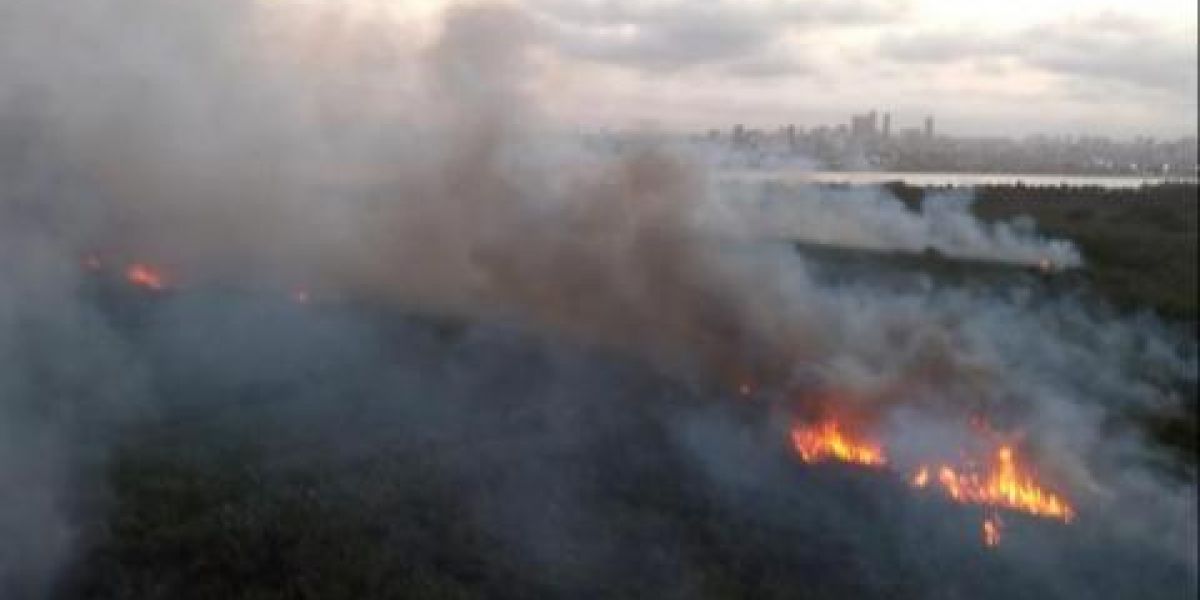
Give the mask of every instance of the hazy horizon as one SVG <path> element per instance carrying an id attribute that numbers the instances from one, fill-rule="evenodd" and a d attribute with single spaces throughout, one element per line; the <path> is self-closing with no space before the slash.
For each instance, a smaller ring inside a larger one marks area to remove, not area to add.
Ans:
<path id="1" fill-rule="evenodd" d="M 939 131 L 961 136 L 1090 135 L 1130 138 L 1141 135 L 1172 138 L 1194 135 L 1197 127 L 1197 8 L 1188 0 L 1152 0 L 1136 3 L 1078 0 L 1015 1 L 999 5 L 965 4 L 944 0 L 514 0 L 526 14 L 536 42 L 537 86 L 559 121 L 569 126 L 627 128 L 650 126 L 672 131 L 723 128 L 739 123 L 758 128 L 790 123 L 810 125 L 847 122 L 850 114 L 874 109 L 892 113 L 896 127 L 917 126 L 926 115 L 935 115 Z M 436 34 L 436 16 L 452 0 L 420 0 L 397 4 L 382 0 L 353 0 L 361 19 L 389 19 L 415 40 Z M 281 0 L 279 5 L 318 4 L 326 0 Z"/>

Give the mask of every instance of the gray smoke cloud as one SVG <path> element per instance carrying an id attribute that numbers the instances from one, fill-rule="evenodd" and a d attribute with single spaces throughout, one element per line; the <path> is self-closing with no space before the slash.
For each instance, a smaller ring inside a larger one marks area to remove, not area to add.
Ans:
<path id="1" fill-rule="evenodd" d="M 751 232 L 753 236 L 885 251 L 920 252 L 933 249 L 949 257 L 1037 266 L 1048 263 L 1060 268 L 1082 267 L 1083 260 L 1079 251 L 1070 240 L 1049 239 L 1039 235 L 1032 220 L 1017 219 L 1009 222 L 983 223 L 970 213 L 972 198 L 969 192 L 961 191 L 931 194 L 917 210 L 912 210 L 883 189 L 847 190 L 812 188 L 790 193 L 764 193 L 762 185 L 745 188 L 730 187 L 728 200 L 742 205 L 743 210 L 732 215 L 741 221 L 729 225 Z"/>
<path id="2" fill-rule="evenodd" d="M 79 546 L 86 466 L 101 461 L 122 428 L 164 408 L 153 387 L 171 378 L 155 368 L 163 359 L 215 380 L 261 385 L 303 377 L 301 365 L 321 362 L 299 350 L 276 361 L 267 341 L 238 338 L 243 328 L 304 348 L 337 347 L 378 385 L 425 391 L 439 402 L 403 408 L 467 434 L 497 426 L 472 414 L 470 399 L 492 394 L 487 377 L 522 366 L 478 368 L 478 360 L 453 356 L 446 367 L 411 358 L 409 370 L 386 368 L 376 341 L 357 324 L 297 325 L 258 306 L 216 316 L 199 301 L 175 301 L 133 337 L 90 299 L 78 261 L 90 253 L 115 266 L 136 258 L 161 266 L 181 295 L 215 285 L 273 290 L 302 286 L 318 300 L 379 302 L 401 312 L 506 324 L 567 346 L 630 356 L 699 390 L 751 381 L 785 412 L 831 388 L 845 410 L 873 414 L 901 462 L 947 457 L 957 451 L 965 417 L 984 408 L 1023 439 L 1080 505 L 1082 535 L 1181 563 L 1195 588 L 1195 490 L 1143 466 L 1159 458 L 1132 427 L 1113 430 L 1112 416 L 1125 409 L 1168 406 L 1173 384 L 1196 385 L 1196 346 L 1152 318 L 1115 317 L 1082 298 L 1043 299 L 1026 288 L 1005 294 L 949 287 L 923 293 L 824 283 L 781 238 L 889 250 L 935 249 L 950 256 L 1020 263 L 1082 264 L 1070 242 L 1044 239 L 1025 224 L 985 225 L 972 218 L 963 199 L 936 200 L 918 214 L 881 192 L 846 195 L 808 190 L 781 199 L 753 186 L 733 191 L 716 183 L 696 159 L 649 144 L 614 157 L 598 155 L 551 133 L 537 115 L 540 63 L 536 26 L 518 6 L 482 4 L 449 8 L 429 46 L 396 41 L 407 24 L 367 19 L 339 4 L 102 0 L 68 8 L 30 0 L 0 0 L 0 155 L 6 183 L 0 195 L 0 356 L 0 534 L 0 591 L 27 598 L 47 592 Z M 578 513 L 548 519 L 523 547 L 521 530 L 541 521 L 520 502 L 536 482 L 564 482 L 566 501 L 588 488 L 551 461 L 514 472 L 499 491 L 477 490 L 482 518 L 544 568 Z M 793 498 L 771 468 L 749 469 L 724 455 L 755 455 L 724 418 L 703 412 L 672 419 L 668 429 L 698 468 L 731 498 L 756 485 Z M 618 378 L 565 359 L 549 359 L 550 389 L 511 391 L 548 402 L 552 430 L 536 443 L 561 449 L 589 426 L 563 405 L 585 381 L 580 411 L 606 422 L 603 389 L 628 390 Z M 1069 564 L 1078 543 L 1029 544 L 1042 555 L 1004 554 L 1013 570 Z M 583 565 L 550 565 L 581 580 L 601 578 L 614 550 L 605 547 Z M 519 443 L 493 445 L 487 465 L 522 460 Z M 483 354 L 521 353 L 489 338 L 466 346 Z M 803 504 L 816 514 L 829 513 L 837 499 L 819 495 Z M 372 398 L 366 387 L 304 393 Z M 448 455 L 454 476 L 470 479 L 470 462 Z M 394 416 L 384 422 L 417 437 Z M 444 373 L 434 386 L 418 373 Z"/>

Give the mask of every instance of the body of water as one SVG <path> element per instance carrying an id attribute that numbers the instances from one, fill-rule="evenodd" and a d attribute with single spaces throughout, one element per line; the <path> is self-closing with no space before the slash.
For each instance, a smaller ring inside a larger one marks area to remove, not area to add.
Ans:
<path id="1" fill-rule="evenodd" d="M 1041 187 L 1066 185 L 1071 186 L 1095 186 L 1111 188 L 1135 188 L 1140 186 L 1171 182 L 1197 184 L 1197 178 L 1134 176 L 1108 176 L 986 173 L 934 173 L 859 171 L 850 172 L 816 171 L 783 168 L 779 169 L 739 169 L 722 171 L 721 178 L 732 180 L 775 181 L 791 183 L 814 183 L 867 185 L 898 181 L 915 186 L 952 186 L 967 187 L 987 185 L 1021 185 Z"/>

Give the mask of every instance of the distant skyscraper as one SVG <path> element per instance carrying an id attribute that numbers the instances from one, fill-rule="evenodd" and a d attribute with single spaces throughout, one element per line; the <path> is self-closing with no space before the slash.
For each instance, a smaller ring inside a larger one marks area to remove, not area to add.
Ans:
<path id="1" fill-rule="evenodd" d="M 926 116 L 924 124 L 924 135 L 930 138 L 934 137 L 935 130 L 934 129 L 934 116 Z"/>
<path id="2" fill-rule="evenodd" d="M 860 137 L 874 137 L 878 131 L 877 127 L 878 115 L 876 111 L 873 110 L 865 114 L 859 115 L 852 115 L 850 129 L 853 136 Z"/>
<path id="3" fill-rule="evenodd" d="M 732 135 L 732 143 L 735 145 L 743 144 L 746 140 L 745 129 L 742 124 L 737 124 L 733 126 Z"/>
<path id="4" fill-rule="evenodd" d="M 890 137 L 891 131 L 891 116 L 890 112 L 886 112 L 883 114 L 882 125 L 882 136 L 885 138 Z"/>

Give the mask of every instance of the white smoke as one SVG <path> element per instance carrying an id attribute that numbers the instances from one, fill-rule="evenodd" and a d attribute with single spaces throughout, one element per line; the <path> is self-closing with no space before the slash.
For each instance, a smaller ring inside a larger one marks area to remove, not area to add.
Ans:
<path id="1" fill-rule="evenodd" d="M 932 194 L 923 201 L 919 209 L 913 210 L 881 188 L 847 190 L 815 186 L 788 187 L 761 185 L 726 185 L 727 201 L 735 204 L 738 210 L 728 217 L 735 222 L 726 224 L 762 237 L 883 251 L 923 252 L 932 249 L 948 257 L 1036 266 L 1048 263 L 1058 268 L 1074 268 L 1084 264 L 1079 251 L 1070 240 L 1049 239 L 1039 235 L 1032 221 L 1019 219 L 1008 222 L 984 223 L 971 213 L 971 192 L 961 191 Z"/>

